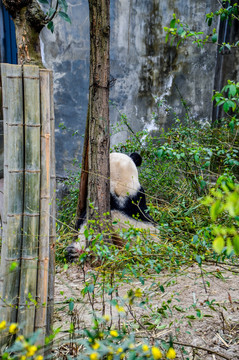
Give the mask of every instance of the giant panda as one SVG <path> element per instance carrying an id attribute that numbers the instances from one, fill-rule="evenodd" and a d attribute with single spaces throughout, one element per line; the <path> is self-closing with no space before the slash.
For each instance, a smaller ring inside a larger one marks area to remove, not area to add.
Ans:
<path id="1" fill-rule="evenodd" d="M 131 226 L 142 229 L 148 230 L 152 233 L 156 234 L 158 232 L 155 226 L 156 225 L 153 219 L 149 214 L 146 202 L 145 192 L 139 181 L 137 167 L 141 165 L 142 159 L 138 153 L 133 153 L 129 156 L 125 154 L 115 152 L 110 154 L 110 193 L 111 215 L 113 226 L 117 232 L 118 229 L 126 229 Z M 86 224 L 86 214 L 83 214 L 82 218 L 78 220 L 77 226 L 79 233 L 78 240 L 69 245 L 66 250 L 68 260 L 71 261 L 77 260 L 85 245 L 84 231 Z"/>

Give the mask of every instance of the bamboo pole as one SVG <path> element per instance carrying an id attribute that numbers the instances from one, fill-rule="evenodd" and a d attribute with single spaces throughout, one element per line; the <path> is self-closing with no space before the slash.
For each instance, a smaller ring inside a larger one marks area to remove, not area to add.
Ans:
<path id="1" fill-rule="evenodd" d="M 44 346 L 44 339 L 46 331 L 47 295 L 48 297 L 48 279 L 49 257 L 49 250 L 50 206 L 50 151 L 51 153 L 50 144 L 50 74 L 49 70 L 40 70 L 40 98 L 41 120 L 41 175 L 40 198 L 40 216 L 39 245 L 38 266 L 37 289 L 37 300 L 38 304 L 36 309 L 35 330 L 40 329 L 42 330 L 40 342 Z"/>
<path id="2" fill-rule="evenodd" d="M 4 125 L 3 123 L 4 139 L 4 180 L 5 178 L 3 193 L 8 194 L 7 188 L 8 180 L 8 171 L 7 150 L 7 143 L 8 145 L 7 136 L 7 129 L 8 125 L 7 118 L 7 99 L 6 95 L 7 91 L 7 80 L 6 73 L 8 64 L 2 64 L 1 67 L 2 94 L 2 101 L 3 117 Z M 7 214 L 7 201 L 8 197 L 6 195 L 3 199 L 4 204 L 3 205 L 3 211 L 2 224 L 3 228 L 2 237 L 1 256 L 0 277 L 0 310 L 1 308 L 1 300 L 3 288 L 3 278 L 5 271 L 5 261 L 7 248 L 5 239 L 6 239 Z M 1 310 L 0 313 L 1 315 Z"/>
<path id="3" fill-rule="evenodd" d="M 55 272 L 55 252 L 56 230 L 56 184 L 55 161 L 55 125 L 54 110 L 53 87 L 53 72 L 50 72 L 50 123 L 51 141 L 50 145 L 51 149 L 50 162 L 50 200 L 51 198 L 50 207 L 50 228 L 49 251 L 49 267 L 48 290 L 48 297 L 47 320 L 47 327 L 46 332 L 48 336 L 51 333 L 53 324 L 54 300 L 54 294 Z"/>
<path id="4" fill-rule="evenodd" d="M 4 81 L 3 92 L 4 114 L 5 120 L 5 149 L 7 150 L 5 154 L 5 164 L 4 199 L 5 197 L 4 205 L 7 210 L 7 214 L 4 225 L 4 231 L 3 254 L 4 258 L 2 263 L 5 268 L 2 297 L 3 301 L 2 305 L 1 316 L 8 322 L 16 322 L 17 316 L 17 312 L 19 285 L 20 254 L 22 237 L 23 185 L 24 154 L 23 149 L 23 109 L 22 72 L 21 66 L 4 64 L 2 67 L 2 73 Z"/>
<path id="5" fill-rule="evenodd" d="M 24 98 L 25 132 L 25 173 L 24 196 L 23 236 L 22 242 L 21 275 L 19 297 L 18 323 L 24 323 L 23 334 L 28 335 L 34 331 L 35 308 L 36 302 L 37 263 L 38 251 L 39 221 L 39 216 L 40 176 L 40 117 L 39 94 L 39 68 L 36 66 L 23 66 Z"/>

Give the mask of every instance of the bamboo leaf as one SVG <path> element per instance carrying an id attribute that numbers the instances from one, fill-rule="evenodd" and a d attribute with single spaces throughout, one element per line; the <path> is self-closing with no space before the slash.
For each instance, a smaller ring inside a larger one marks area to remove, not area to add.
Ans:
<path id="1" fill-rule="evenodd" d="M 223 237 L 219 236 L 217 237 L 216 237 L 213 243 L 213 248 L 215 252 L 220 253 L 221 253 L 225 245 L 225 243 Z"/>

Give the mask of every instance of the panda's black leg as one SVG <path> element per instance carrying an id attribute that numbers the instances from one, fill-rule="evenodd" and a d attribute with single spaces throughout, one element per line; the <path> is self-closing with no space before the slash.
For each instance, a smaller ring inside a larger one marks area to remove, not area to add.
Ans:
<path id="1" fill-rule="evenodd" d="M 74 238 L 74 240 L 65 250 L 66 254 L 66 258 L 68 262 L 74 262 L 78 261 L 80 255 L 83 251 L 78 241 L 77 240 L 78 236 L 77 234 Z M 76 220 L 76 229 L 78 232 L 83 225 L 86 219 L 86 212 L 85 210 L 81 217 Z"/>

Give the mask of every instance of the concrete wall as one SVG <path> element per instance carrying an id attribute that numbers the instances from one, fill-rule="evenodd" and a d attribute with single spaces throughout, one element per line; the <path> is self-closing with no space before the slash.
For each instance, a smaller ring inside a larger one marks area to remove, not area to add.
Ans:
<path id="1" fill-rule="evenodd" d="M 195 30 L 212 31 L 205 23 L 205 14 L 216 9 L 218 5 L 217 0 L 111 0 L 111 77 L 116 80 L 110 92 L 110 97 L 115 106 L 111 105 L 111 123 L 115 125 L 120 118 L 119 111 L 126 114 L 134 131 L 142 129 L 156 129 L 170 125 L 177 114 L 180 118 L 184 116 L 185 110 L 181 102 L 182 96 L 189 106 L 190 116 L 200 121 L 210 121 L 212 110 L 211 98 L 213 90 L 217 53 L 216 48 L 212 46 L 206 46 L 202 49 L 188 43 L 177 48 L 165 43 L 165 35 L 162 27 L 169 25 L 173 12 Z M 89 55 L 89 30 L 88 1 L 69 0 L 69 15 L 72 21 L 72 26 L 60 19 L 56 22 L 54 34 L 45 28 L 41 34 L 42 53 L 45 66 L 54 70 L 55 78 L 54 88 L 55 94 L 56 142 L 57 175 L 62 176 L 66 175 L 66 170 L 74 169 L 73 159 L 80 161 L 88 99 Z M 151 115 L 155 108 L 154 96 L 167 101 L 172 110 L 162 109 L 153 122 Z M 127 130 L 112 135 L 111 144 L 127 139 Z M 63 123 L 63 128 L 58 126 Z"/>

